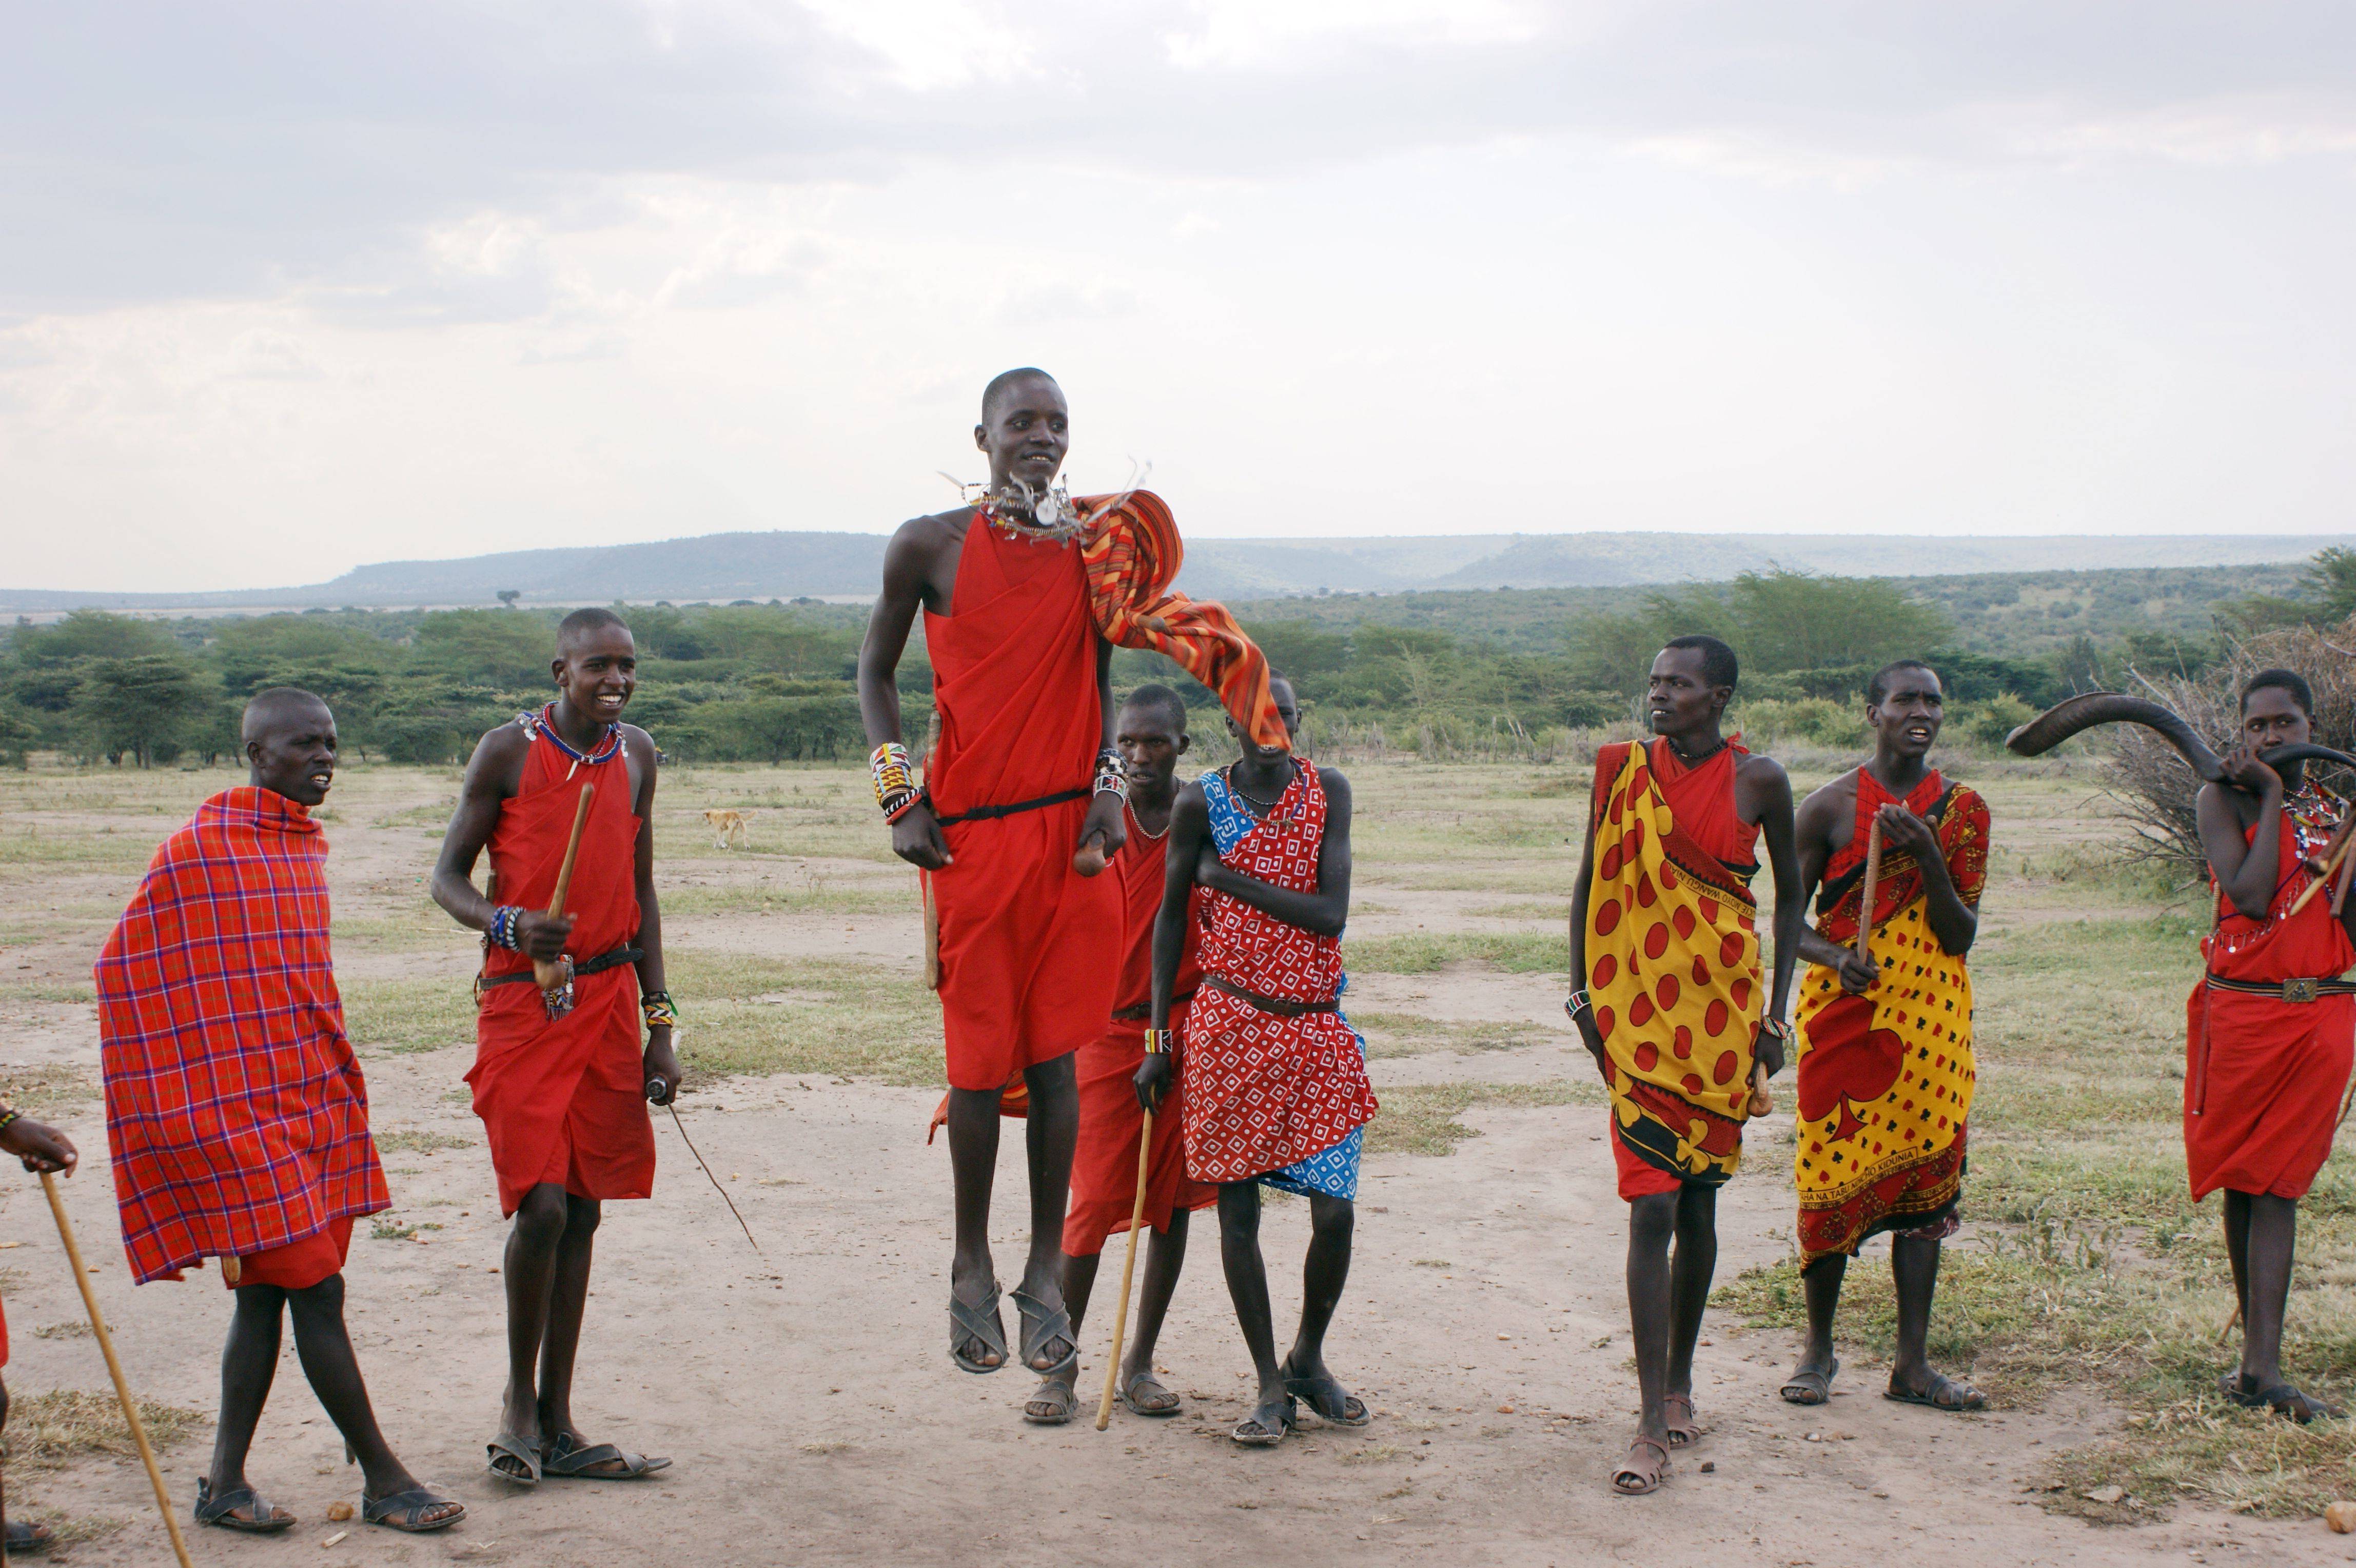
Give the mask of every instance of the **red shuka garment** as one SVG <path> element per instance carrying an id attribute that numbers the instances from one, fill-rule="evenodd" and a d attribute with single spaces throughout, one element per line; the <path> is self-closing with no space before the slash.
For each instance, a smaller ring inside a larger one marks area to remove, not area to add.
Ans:
<path id="1" fill-rule="evenodd" d="M 1759 824 L 1742 822 L 1736 809 L 1734 790 L 1738 757 L 1749 755 L 1737 736 L 1698 765 L 1688 768 L 1663 736 L 1648 744 L 1648 766 L 1680 832 L 1740 877 L 1756 873 Z M 1608 1138 L 1614 1155 L 1619 1196 L 1625 1201 L 1646 1195 L 1675 1192 L 1683 1185 L 1679 1177 L 1644 1160 L 1625 1147 L 1617 1135 Z"/>
<path id="2" fill-rule="evenodd" d="M 1143 1059 L 1147 1017 L 1115 1018 L 1098 1037 L 1079 1048 L 1076 1064 L 1080 1095 L 1078 1131 L 1062 1250 L 1074 1256 L 1099 1253 L 1108 1236 L 1128 1230 L 1135 1201 L 1141 1111 L 1137 1101 L 1133 1079 Z M 1128 819 L 1129 839 L 1105 875 L 1119 876 L 1125 908 L 1125 947 L 1114 1011 L 1135 1012 L 1149 1004 L 1154 926 L 1164 893 L 1166 835 L 1148 836 L 1132 812 Z M 1184 1172 L 1181 1090 L 1174 1078 L 1155 1117 L 1147 1179 L 1145 1224 L 1167 1231 L 1173 1210 L 1205 1208 L 1216 1200 L 1216 1187 L 1190 1179 Z M 1192 918 L 1172 994 L 1171 1027 L 1183 1032 L 1200 973 Z"/>
<path id="3" fill-rule="evenodd" d="M 2196 1201 L 2218 1188 L 2290 1198 L 2304 1197 L 2329 1155 L 2356 1042 L 2356 997 L 2329 994 L 2304 1004 L 2220 990 L 2202 980 L 2188 1001 L 2188 1053 L 2183 1122 L 2189 1180 Z M 2288 801 L 2279 822 L 2279 879 L 2265 921 L 2250 921 L 2220 895 L 2215 927 L 2202 943 L 2209 975 L 2260 983 L 2341 977 L 2356 961 L 2356 952 L 2340 920 L 2330 914 L 2327 891 L 2291 918 L 2287 908 L 2313 878 L 2300 863 L 2305 855 L 2319 853 L 2344 802 L 2318 789 L 2302 825 L 2292 819 L 2302 801 Z"/>
<path id="4" fill-rule="evenodd" d="M 573 1196 L 598 1199 L 643 1198 L 650 1195 L 656 1151 L 644 1089 L 643 1048 L 636 968 L 626 962 L 576 980 L 573 1010 L 551 1021 L 537 985 L 520 982 L 486 987 L 477 1015 L 477 1061 L 466 1077 L 488 1136 L 503 1213 L 511 1215 L 534 1185 L 555 1182 Z M 577 764 L 535 725 L 518 794 L 505 802 L 488 845 L 498 903 L 544 910 L 552 898 L 583 786 L 595 784 L 568 892 L 566 911 L 576 919 L 567 949 L 576 964 L 631 943 L 639 929 L 635 856 L 638 830 L 626 754 L 618 747 L 600 764 Z M 531 961 L 520 952 L 493 947 L 485 959 L 486 976 L 530 972 Z"/>
<path id="5" fill-rule="evenodd" d="M 938 920 L 938 956 L 948 1083 L 958 1090 L 998 1090 L 1023 1069 L 1073 1052 L 1105 1028 L 1120 958 L 1122 908 L 1117 877 L 1084 877 L 1071 868 L 1104 731 L 1095 628 L 1077 545 L 1009 538 L 984 515 L 974 515 L 965 532 L 948 616 L 925 616 L 939 734 L 926 771 L 935 811 L 944 818 L 1077 791 L 1075 799 L 1001 817 L 944 823 L 952 865 L 929 875 Z"/>

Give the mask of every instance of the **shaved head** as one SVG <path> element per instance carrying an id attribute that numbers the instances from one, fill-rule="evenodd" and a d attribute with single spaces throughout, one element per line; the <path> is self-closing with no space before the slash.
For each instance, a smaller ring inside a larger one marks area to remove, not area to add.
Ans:
<path id="1" fill-rule="evenodd" d="M 243 711 L 241 726 L 241 743 L 250 745 L 265 739 L 270 734 L 293 726 L 313 725 L 323 720 L 332 729 L 332 714 L 325 701 L 313 693 L 294 687 L 276 687 L 255 693 Z"/>
<path id="2" fill-rule="evenodd" d="M 1060 392 L 1060 385 L 1048 372 L 1035 367 L 1020 367 L 1000 373 L 988 383 L 983 392 L 980 417 L 984 424 L 990 424 L 998 406 L 1004 396 L 1023 384 L 1031 381 L 1039 381 Z"/>
<path id="3" fill-rule="evenodd" d="M 586 635 L 609 628 L 620 628 L 626 634 L 628 630 L 627 621 L 612 610 L 598 607 L 585 607 L 569 613 L 559 625 L 557 640 L 560 650 L 569 647 Z"/>
<path id="4" fill-rule="evenodd" d="M 1159 717 L 1166 723 L 1174 736 L 1183 736 L 1187 733 L 1187 712 L 1183 701 L 1176 692 L 1164 684 L 1148 683 L 1135 688 L 1122 700 L 1122 711 L 1134 710 Z"/>

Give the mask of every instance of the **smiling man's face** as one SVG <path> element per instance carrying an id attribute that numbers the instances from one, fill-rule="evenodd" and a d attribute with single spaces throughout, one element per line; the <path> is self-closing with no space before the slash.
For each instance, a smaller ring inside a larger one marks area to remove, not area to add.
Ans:
<path id="1" fill-rule="evenodd" d="M 1882 700 L 1867 707 L 1867 721 L 1888 750 L 1901 757 L 1920 758 L 1933 746 L 1944 722 L 1944 693 L 1938 675 L 1925 668 L 1905 667 L 1890 673 Z"/>
<path id="2" fill-rule="evenodd" d="M 616 723 L 634 693 L 636 681 L 635 639 L 626 626 L 608 624 L 587 628 L 567 635 L 552 669 L 559 687 L 575 711 L 599 723 Z"/>
<path id="3" fill-rule="evenodd" d="M 1068 408 L 1058 385 L 1045 375 L 1023 376 L 1001 389 L 984 412 L 983 422 L 975 427 L 976 446 L 990 456 L 992 489 L 1007 489 L 1010 481 L 1034 497 L 1045 491 L 1054 481 L 1068 451 Z"/>
<path id="4" fill-rule="evenodd" d="M 325 800 L 332 785 L 337 764 L 338 740 L 333 715 L 324 703 L 309 699 L 283 701 L 247 717 L 245 750 L 249 759 L 251 782 L 307 807 L 316 807 Z"/>

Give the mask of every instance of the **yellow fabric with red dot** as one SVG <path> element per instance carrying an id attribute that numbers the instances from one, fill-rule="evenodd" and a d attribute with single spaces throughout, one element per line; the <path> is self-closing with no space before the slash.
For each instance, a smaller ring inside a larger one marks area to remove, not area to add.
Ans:
<path id="1" fill-rule="evenodd" d="M 1721 1182 L 1739 1165 L 1740 1122 L 1747 1118 L 1762 988 L 1754 901 L 1740 879 L 1679 832 L 1642 746 L 1629 746 L 1613 768 L 1609 754 L 1599 759 L 1593 869 L 1587 904 L 1586 985 L 1612 1068 L 1611 1099 L 1622 1143 L 1646 1161 L 1691 1181 Z"/>

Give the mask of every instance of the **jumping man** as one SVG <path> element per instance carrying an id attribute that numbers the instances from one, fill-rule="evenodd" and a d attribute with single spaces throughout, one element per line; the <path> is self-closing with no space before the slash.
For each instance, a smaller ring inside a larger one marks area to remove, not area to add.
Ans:
<path id="1" fill-rule="evenodd" d="M 2308 682 L 2292 671 L 2274 668 L 2254 675 L 2242 690 L 2240 738 L 2225 761 L 2226 783 L 2204 785 L 2197 799 L 2199 830 L 2217 896 L 2214 929 L 2202 942 L 2207 972 L 2190 994 L 2183 1126 L 2189 1176 L 2195 1201 L 2222 1188 L 2224 1229 L 2243 1327 L 2241 1365 L 2220 1377 L 2220 1389 L 2235 1405 L 2271 1410 L 2301 1423 L 2340 1412 L 2292 1385 L 2283 1374 L 2279 1353 L 2297 1236 L 2297 1207 L 2329 1153 L 2356 1038 L 2356 1004 L 2344 976 L 2356 961 L 2348 921 L 2356 920 L 2356 900 L 2335 918 L 2327 889 L 2292 916 L 2290 907 L 2313 880 L 2312 864 L 2349 810 L 2349 802 L 2307 778 L 2301 763 L 2273 768 L 2258 758 L 2266 748 L 2310 741 L 2313 698 Z"/>
<path id="2" fill-rule="evenodd" d="M 1783 1067 L 1785 1004 L 1806 907 L 1794 852 L 1792 794 L 1783 768 L 1723 737 L 1719 725 L 1740 674 L 1733 649 L 1711 637 L 1675 638 L 1652 663 L 1647 697 L 1655 741 L 1608 745 L 1599 751 L 1585 848 L 1569 928 L 1574 993 L 1566 1004 L 1609 1088 L 1619 1195 L 1631 1204 L 1627 1281 L 1642 1407 L 1639 1427 L 1611 1484 L 1625 1495 L 1654 1491 L 1667 1475 L 1669 1448 L 1697 1442 L 1690 1367 L 1715 1267 L 1715 1191 L 1737 1168 L 1755 1063 L 1772 1076 Z M 1777 881 L 1772 990 L 1762 988 L 1751 882 L 1762 830 Z"/>
<path id="3" fill-rule="evenodd" d="M 485 735 L 472 757 L 434 875 L 434 898 L 461 924 L 484 932 L 486 959 L 478 983 L 477 1059 L 466 1078 L 489 1141 L 502 1211 L 514 1219 L 504 1258 L 509 1375 L 498 1434 L 487 1444 L 491 1472 L 523 1486 L 542 1478 L 635 1479 L 669 1465 L 584 1438 L 569 1403 L 602 1201 L 649 1196 L 656 1157 L 647 1103 L 669 1104 L 680 1083 L 653 874 L 652 810 L 657 780 L 657 750 L 647 733 L 619 721 L 636 686 L 636 645 L 626 623 L 607 609 L 582 608 L 561 622 L 552 670 L 557 699 Z M 548 913 L 583 790 L 593 788 L 563 911 Z M 533 960 L 556 962 L 566 978 L 546 993 L 534 981 Z M 475 889 L 471 872 L 487 847 L 491 860 L 491 896 Z"/>
<path id="4" fill-rule="evenodd" d="M 1059 387 L 1042 371 L 1004 372 L 987 387 L 973 440 L 990 461 L 989 490 L 973 505 L 904 523 L 886 550 L 882 587 L 858 662 L 860 702 L 894 853 L 921 869 L 937 920 L 937 956 L 949 1095 L 946 1116 L 956 1192 L 948 1350 L 956 1366 L 973 1373 L 995 1372 L 1010 1359 L 988 1228 L 1003 1090 L 1019 1075 L 1026 1088 L 1032 1234 L 1015 1298 L 1023 1364 L 1037 1373 L 1076 1375 L 1077 1348 L 1062 1294 L 1060 1248 L 1079 1110 L 1073 1054 L 1105 1030 L 1119 971 L 1122 917 L 1119 881 L 1097 874 L 1125 842 L 1125 768 L 1113 740 L 1109 651 L 1089 607 L 1078 521 L 1055 483 L 1068 446 L 1068 411 Z M 896 669 L 921 609 L 939 732 L 921 788 L 908 769 Z"/>
<path id="5" fill-rule="evenodd" d="M 1868 1237 L 1889 1230 L 1898 1311 L 1897 1352 L 1885 1397 L 1947 1412 L 1985 1409 L 1985 1397 L 1930 1367 L 1924 1345 L 1944 1240 L 1955 1231 L 1975 1073 L 1972 990 L 1965 960 L 1974 940 L 1989 843 L 1989 811 L 1975 790 L 1948 783 L 1925 760 L 1944 722 L 1944 693 L 1937 674 L 1921 662 L 1898 661 L 1875 673 L 1868 686 L 1865 716 L 1875 743 L 1872 759 L 1811 793 L 1796 815 L 1802 884 L 1816 891 L 1817 924 L 1801 941 L 1810 965 L 1795 1020 L 1797 1230 L 1809 1319 L 1808 1346 L 1781 1397 L 1801 1406 L 1825 1403 L 1838 1365 L 1831 1337 L 1847 1263 Z M 1861 911 L 1873 829 L 1881 841 L 1872 912 Z M 1869 957 L 1856 950 L 1861 919 L 1869 930 Z"/>
<path id="6" fill-rule="evenodd" d="M 297 1521 L 250 1485 L 245 1462 L 280 1359 L 282 1324 L 291 1315 L 299 1359 L 311 1386 L 363 1469 L 363 1520 L 412 1533 L 449 1527 L 466 1510 L 419 1483 L 390 1449 L 379 1428 L 345 1323 L 345 1264 L 354 1219 L 391 1207 L 369 1125 L 366 1087 L 346 1033 L 330 949 L 325 839 L 310 811 L 327 797 L 337 762 L 337 729 L 326 703 L 308 692 L 279 687 L 255 695 L 241 717 L 249 785 L 218 793 L 161 846 L 95 966 L 104 1091 L 123 1234 L 134 1282 L 174 1279 L 206 1257 L 217 1258 L 236 1301 L 222 1360 L 220 1411 L 211 1466 L 197 1486 L 197 1522 L 254 1534 L 285 1530 Z"/>
<path id="7" fill-rule="evenodd" d="M 1339 1011 L 1344 978 L 1339 948 L 1349 906 L 1351 792 L 1344 778 L 1279 746 L 1259 746 L 1229 716 L 1240 758 L 1180 790 L 1171 819 L 1164 893 L 1155 927 L 1150 1030 L 1135 1084 L 1141 1102 L 1157 1106 L 1171 1083 L 1175 1046 L 1188 1176 L 1217 1186 L 1223 1262 L 1232 1301 L 1258 1378 L 1255 1411 L 1230 1434 L 1242 1445 L 1276 1446 L 1296 1422 L 1300 1402 L 1330 1425 L 1365 1426 L 1370 1412 L 1330 1374 L 1323 1342 L 1349 1272 L 1362 1130 L 1378 1108 L 1365 1072 L 1363 1044 Z M 1312 1222 L 1301 1322 L 1290 1355 L 1279 1362 L 1258 1229 L 1261 1183 L 1307 1197 Z M 1200 981 L 1182 1042 L 1170 1032 L 1197 888 Z M 1268 691 L 1288 736 L 1298 731 L 1297 698 L 1290 682 L 1271 673 Z"/>
<path id="8" fill-rule="evenodd" d="M 1190 746 L 1184 703 L 1169 687 L 1148 683 L 1131 692 L 1119 711 L 1116 739 L 1129 773 L 1129 840 L 1113 862 L 1126 905 L 1126 946 L 1112 1022 L 1102 1035 L 1077 1051 L 1079 1121 L 1070 1208 L 1064 1224 L 1064 1293 L 1076 1331 L 1082 1321 L 1107 1238 L 1129 1229 L 1135 1201 L 1142 1112 L 1132 1080 L 1144 1058 L 1156 917 L 1164 895 L 1167 832 L 1177 792 L 1175 767 Z M 1185 1257 L 1189 1211 L 1215 1202 L 1218 1189 L 1185 1176 L 1183 1143 L 1174 1090 L 1154 1119 L 1144 1216 L 1150 1230 L 1137 1324 L 1119 1374 L 1119 1397 L 1132 1413 L 1154 1418 L 1178 1415 L 1182 1402 L 1153 1376 L 1153 1353 Z M 1070 1371 L 1050 1374 L 1024 1413 L 1042 1423 L 1068 1420 L 1076 1402 Z M 1171 1005 L 1181 1030 L 1199 977 L 1191 924 Z"/>

